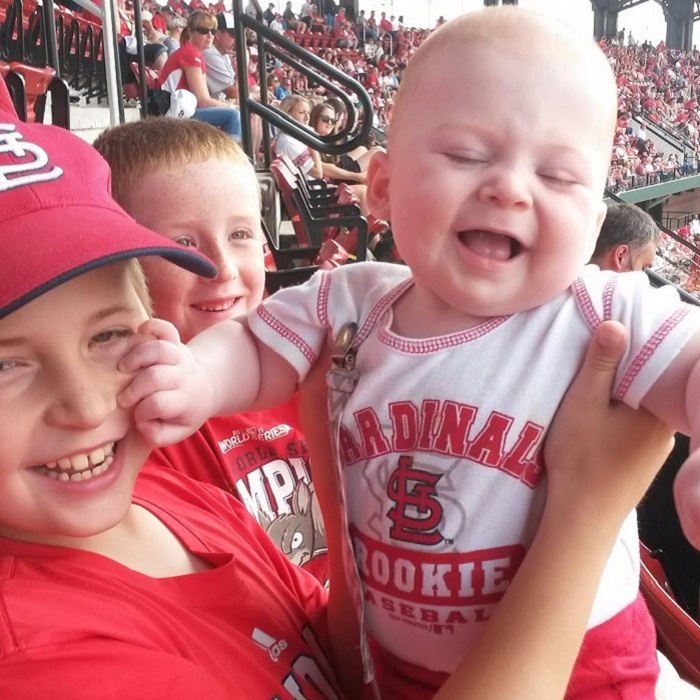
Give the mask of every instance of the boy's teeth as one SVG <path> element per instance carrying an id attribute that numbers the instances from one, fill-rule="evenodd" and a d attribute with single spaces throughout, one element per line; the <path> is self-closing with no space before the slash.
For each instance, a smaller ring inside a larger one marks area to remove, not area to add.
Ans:
<path id="1" fill-rule="evenodd" d="M 113 461 L 112 455 L 107 455 L 103 462 L 89 469 L 80 472 L 74 471 L 71 475 L 67 471 L 63 471 L 45 466 L 36 467 L 37 469 L 50 478 L 64 482 L 74 482 L 85 481 L 106 471 Z"/>
<path id="2" fill-rule="evenodd" d="M 70 457 L 65 457 L 58 460 L 49 462 L 44 465 L 47 470 L 53 470 L 60 474 L 66 472 L 73 472 L 74 474 L 67 473 L 66 476 L 70 477 L 78 473 L 90 471 L 106 462 L 113 454 L 114 450 L 114 442 L 110 444 L 97 448 L 88 454 L 81 454 Z"/>
<path id="3" fill-rule="evenodd" d="M 89 456 L 89 460 L 91 464 L 96 465 L 100 463 L 104 460 L 105 454 L 104 450 L 101 448 L 96 448 Z"/>
<path id="4" fill-rule="evenodd" d="M 89 463 L 87 455 L 83 454 L 81 455 L 77 455 L 71 458 L 71 462 L 73 469 L 77 471 L 81 471 L 87 468 Z"/>

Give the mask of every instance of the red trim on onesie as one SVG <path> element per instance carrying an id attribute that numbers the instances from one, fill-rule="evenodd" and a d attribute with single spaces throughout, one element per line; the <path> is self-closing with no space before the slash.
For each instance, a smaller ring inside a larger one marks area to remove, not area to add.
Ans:
<path id="1" fill-rule="evenodd" d="M 476 340 L 482 337 L 504 323 L 511 316 L 499 316 L 491 319 L 473 328 L 443 336 L 425 339 L 407 339 L 398 337 L 383 327 L 378 334 L 380 342 L 405 353 L 420 354 L 426 354 L 461 345 L 468 342 Z"/>
<path id="2" fill-rule="evenodd" d="M 330 328 L 328 316 L 328 305 L 330 281 L 330 270 L 326 270 L 321 273 L 322 277 L 317 298 L 317 316 L 321 325 L 326 328 Z"/>
<path id="3" fill-rule="evenodd" d="M 413 278 L 409 277 L 394 287 L 377 302 L 370 312 L 362 327 L 357 334 L 352 344 L 356 348 L 369 337 L 379 320 L 386 311 L 414 282 Z"/>
<path id="4" fill-rule="evenodd" d="M 258 306 L 256 312 L 260 319 L 274 331 L 282 337 L 286 339 L 298 349 L 311 365 L 315 362 L 316 356 L 312 348 L 299 336 L 273 316 L 262 306 Z"/>
<path id="5" fill-rule="evenodd" d="M 601 321 L 596 312 L 590 296 L 582 278 L 578 277 L 572 285 L 572 289 L 577 302 L 586 322 L 589 326 L 591 330 L 595 330 Z"/>
<path id="6" fill-rule="evenodd" d="M 686 317 L 689 312 L 689 308 L 680 308 L 667 320 L 660 327 L 641 349 L 630 365 L 620 383 L 614 399 L 623 400 L 632 383 L 641 370 L 644 365 L 653 354 L 661 343 L 682 320 Z"/>
<path id="7" fill-rule="evenodd" d="M 612 319 L 612 302 L 616 285 L 619 276 L 615 275 L 606 283 L 603 292 L 603 316 L 604 320 L 608 320 Z"/>

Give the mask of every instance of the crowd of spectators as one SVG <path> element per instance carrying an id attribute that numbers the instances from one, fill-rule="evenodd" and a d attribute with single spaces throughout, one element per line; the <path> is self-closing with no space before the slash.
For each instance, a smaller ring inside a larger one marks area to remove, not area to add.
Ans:
<path id="1" fill-rule="evenodd" d="M 623 31 L 616 37 L 602 40 L 601 45 L 608 57 L 617 77 L 620 105 L 617 135 L 612 148 L 608 188 L 616 193 L 641 186 L 654 184 L 697 172 L 700 143 L 700 117 L 698 113 L 698 93 L 700 89 L 700 51 L 669 51 L 664 43 L 654 46 L 647 42 L 640 43 Z M 445 22 L 441 17 L 433 29 L 408 27 L 403 17 L 361 9 L 356 17 L 334 0 L 295 3 L 289 0 L 281 11 L 281 3 L 269 2 L 261 19 L 281 34 L 312 51 L 345 74 L 358 80 L 368 91 L 374 108 L 373 125 L 382 131 L 389 124 L 395 94 L 408 61 L 425 38 Z M 155 4 L 144 6 L 144 37 L 148 64 L 157 71 L 178 46 L 185 17 L 195 9 L 215 13 L 225 11 L 222 3 L 205 3 L 201 0 L 169 0 L 165 8 Z M 314 103 L 329 97 L 323 88 L 295 70 L 279 63 L 271 65 L 274 99 L 279 100 L 290 94 L 302 94 Z M 253 90 L 257 89 L 256 71 L 257 53 L 252 36 L 248 48 L 250 70 L 247 79 Z M 124 0 L 120 0 L 122 34 L 133 34 L 133 22 Z M 654 137 L 655 127 L 662 128 L 671 138 L 667 142 Z M 257 15 L 256 5 L 249 1 L 244 12 Z"/>
<path id="2" fill-rule="evenodd" d="M 608 186 L 616 192 L 697 172 L 700 120 L 698 113 L 698 92 L 700 88 L 700 52 L 669 50 L 663 42 L 654 47 L 650 42 L 638 43 L 630 33 L 626 38 L 623 30 L 618 36 L 600 42 L 615 72 L 618 86 L 620 114 L 617 136 L 613 149 Z M 667 141 L 652 140 L 651 133 L 656 127 L 661 129 L 671 138 Z"/>

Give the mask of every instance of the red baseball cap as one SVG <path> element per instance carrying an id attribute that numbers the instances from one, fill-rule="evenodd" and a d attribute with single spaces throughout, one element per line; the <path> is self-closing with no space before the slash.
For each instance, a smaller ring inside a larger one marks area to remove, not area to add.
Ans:
<path id="1" fill-rule="evenodd" d="M 81 274 L 116 261 L 151 255 L 161 256 L 194 273 L 211 278 L 216 275 L 216 268 L 206 257 L 187 249 L 136 223 L 111 197 L 109 166 L 91 146 L 66 130 L 48 125 L 23 123 L 17 117 L 4 81 L 0 77 L 0 318 L 4 317 L 45 292 Z"/>

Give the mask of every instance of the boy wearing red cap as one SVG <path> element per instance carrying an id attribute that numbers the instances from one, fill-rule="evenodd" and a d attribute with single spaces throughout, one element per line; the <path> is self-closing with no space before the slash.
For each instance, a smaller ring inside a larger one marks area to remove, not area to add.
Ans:
<path id="1" fill-rule="evenodd" d="M 137 224 L 110 198 L 109 167 L 93 148 L 63 129 L 19 122 L 0 78 L 0 462 L 0 698 L 138 699 L 169 698 L 221 700 L 262 697 L 337 698 L 341 694 L 324 650 L 326 594 L 318 582 L 288 562 L 240 504 L 228 494 L 166 469 L 143 464 L 150 450 L 133 426 L 131 410 L 118 405 L 117 396 L 131 378 L 117 369 L 120 358 L 139 338 L 139 328 L 149 315 L 143 276 L 135 259 L 157 255 L 198 274 L 213 278 L 216 269 L 206 258 Z"/>

